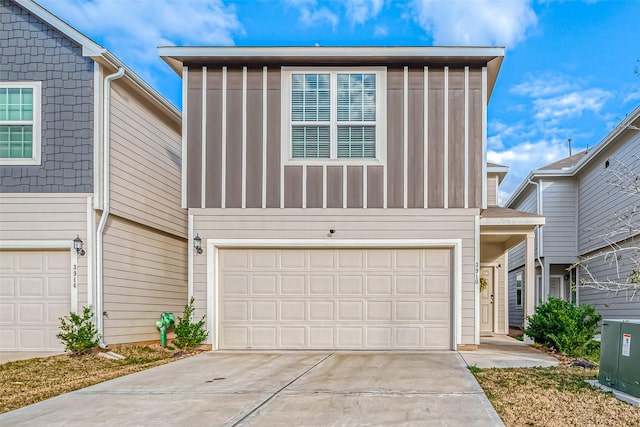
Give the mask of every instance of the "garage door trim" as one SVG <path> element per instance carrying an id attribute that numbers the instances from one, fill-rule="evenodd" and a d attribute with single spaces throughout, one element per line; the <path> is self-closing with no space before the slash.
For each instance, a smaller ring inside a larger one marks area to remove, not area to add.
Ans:
<path id="1" fill-rule="evenodd" d="M 69 284 L 71 308 L 71 312 L 78 313 L 78 255 L 73 246 L 73 241 L 60 240 L 50 241 L 27 240 L 25 241 L 0 241 L 0 250 L 61 250 L 68 249 L 70 252 L 70 269 L 71 273 L 69 279 Z"/>
<path id="2" fill-rule="evenodd" d="M 229 248 L 280 248 L 284 249 L 299 248 L 345 249 L 369 249 L 373 248 L 392 249 L 422 249 L 447 248 L 453 250 L 453 306 L 452 327 L 454 334 L 454 340 L 451 344 L 453 350 L 461 341 L 462 330 L 461 323 L 461 300 L 462 292 L 461 288 L 462 274 L 462 239 L 354 239 L 330 240 L 320 239 L 299 240 L 289 239 L 233 239 L 207 240 L 207 329 L 211 332 L 206 342 L 212 345 L 213 350 L 219 350 L 218 310 L 219 298 L 218 268 L 219 250 Z"/>

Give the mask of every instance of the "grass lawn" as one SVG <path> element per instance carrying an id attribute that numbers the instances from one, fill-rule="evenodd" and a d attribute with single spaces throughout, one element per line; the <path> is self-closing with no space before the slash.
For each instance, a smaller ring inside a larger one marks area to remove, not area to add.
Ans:
<path id="1" fill-rule="evenodd" d="M 109 349 L 127 358 L 123 360 L 110 360 L 94 354 L 75 356 L 64 355 L 11 362 L 0 365 L 0 414 L 44 400 L 55 396 L 102 382 L 111 379 L 177 360 L 170 351 L 161 348 L 117 346 Z"/>
<path id="2" fill-rule="evenodd" d="M 598 370 L 561 365 L 552 368 L 472 369 L 472 371 L 506 426 L 640 426 L 640 408 L 634 407 L 618 400 L 611 394 L 592 387 L 583 380 L 597 378 Z"/>

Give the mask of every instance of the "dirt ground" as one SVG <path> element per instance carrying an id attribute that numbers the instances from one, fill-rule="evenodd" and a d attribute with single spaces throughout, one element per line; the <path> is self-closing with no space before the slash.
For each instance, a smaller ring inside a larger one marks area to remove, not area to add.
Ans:
<path id="1" fill-rule="evenodd" d="M 543 426 L 547 427 L 564 426 L 640 426 L 640 408 L 634 407 L 618 400 L 613 395 L 592 387 L 583 380 L 597 378 L 598 369 L 588 369 L 561 365 L 553 368 L 483 369 L 474 374 L 505 424 L 509 427 L 522 426 Z"/>
<path id="2" fill-rule="evenodd" d="M 110 350 L 127 357 L 123 360 L 113 360 L 99 357 L 97 353 L 77 356 L 63 355 L 10 362 L 0 365 L 0 414 L 65 393 L 99 383 L 111 379 L 167 363 L 186 355 L 182 353 L 177 353 L 157 347 L 115 347 Z"/>

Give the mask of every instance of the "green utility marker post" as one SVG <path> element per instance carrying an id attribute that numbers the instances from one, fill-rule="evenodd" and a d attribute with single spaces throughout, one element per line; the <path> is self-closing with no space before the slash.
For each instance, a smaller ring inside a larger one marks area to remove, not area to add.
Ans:
<path id="1" fill-rule="evenodd" d="M 160 319 L 156 322 L 156 326 L 160 329 L 160 344 L 162 347 L 166 347 L 166 333 L 168 328 L 172 326 L 175 322 L 173 313 L 164 312 L 160 315 Z"/>

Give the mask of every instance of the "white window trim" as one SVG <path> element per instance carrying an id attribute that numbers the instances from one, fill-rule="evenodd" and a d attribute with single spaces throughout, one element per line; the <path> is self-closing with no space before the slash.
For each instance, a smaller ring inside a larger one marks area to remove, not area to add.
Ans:
<path id="1" fill-rule="evenodd" d="M 515 278 L 515 290 L 516 294 L 515 297 L 516 307 L 521 307 L 523 306 L 524 298 L 524 271 L 520 271 L 516 273 Z M 517 294 L 519 289 L 521 293 L 520 302 L 518 305 L 518 301 Z M 520 288 L 518 288 L 518 276 L 521 276 L 520 284 Z"/>
<path id="2" fill-rule="evenodd" d="M 282 67 L 281 72 L 281 149 L 282 165 L 382 165 L 386 164 L 387 123 L 386 91 L 386 67 L 318 67 Z M 337 137 L 335 130 L 335 111 L 334 104 L 336 91 L 335 78 L 331 77 L 331 114 L 332 118 L 331 131 L 331 158 L 293 158 L 291 143 L 291 77 L 293 73 L 330 73 L 334 74 L 342 72 L 349 73 L 371 73 L 376 74 L 376 158 L 336 158 Z"/>
<path id="3" fill-rule="evenodd" d="M 33 120 L 28 122 L 0 121 L 1 125 L 20 124 L 28 124 L 32 123 L 33 128 L 32 133 L 33 140 L 32 145 L 32 158 L 0 158 L 0 165 L 5 166 L 16 166 L 37 165 L 41 165 L 41 112 L 42 106 L 41 89 L 42 83 L 39 81 L 14 81 L 12 82 L 0 82 L 0 88 L 33 88 Z"/>

